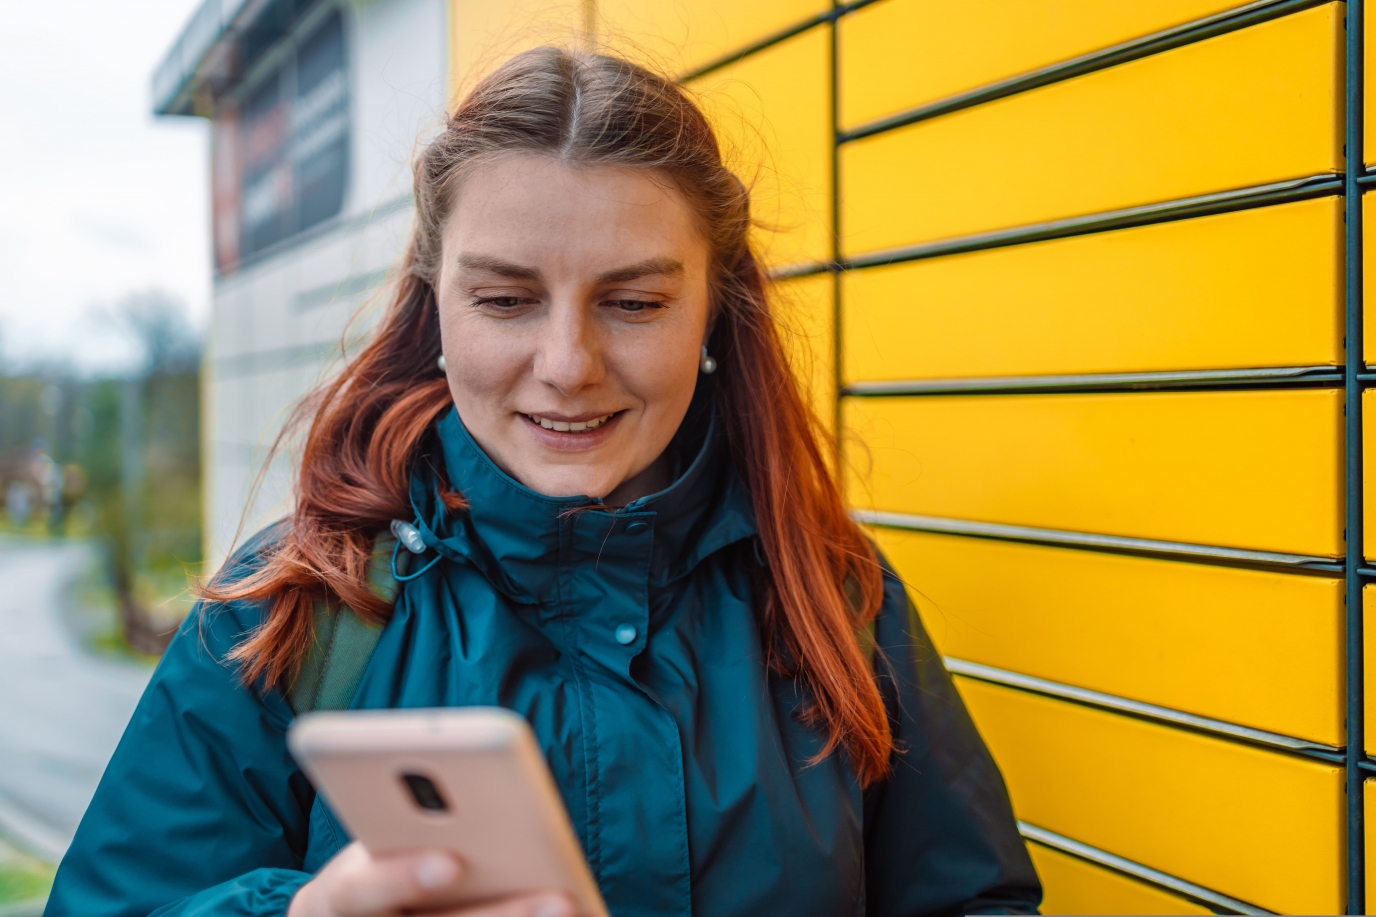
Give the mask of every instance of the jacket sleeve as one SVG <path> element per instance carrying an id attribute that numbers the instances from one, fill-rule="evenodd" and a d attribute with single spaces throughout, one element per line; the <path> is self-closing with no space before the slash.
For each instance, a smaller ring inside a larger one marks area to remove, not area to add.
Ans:
<path id="1" fill-rule="evenodd" d="M 867 912 L 870 917 L 975 914 L 1035 914 L 1041 899 L 1041 887 L 1015 821 L 1003 780 L 900 582 L 885 565 L 885 600 L 875 625 L 876 673 L 888 707 L 897 749 L 891 776 L 865 791 Z"/>
<path id="2" fill-rule="evenodd" d="M 311 877 L 301 871 L 314 792 L 287 752 L 284 733 L 294 715 L 278 691 L 263 693 L 244 687 L 225 654 L 261 619 L 256 606 L 223 605 L 203 612 L 199 604 L 170 644 L 141 699 L 58 870 L 45 914 L 49 917 L 138 917 L 146 915 L 283 915 L 294 892 Z"/>

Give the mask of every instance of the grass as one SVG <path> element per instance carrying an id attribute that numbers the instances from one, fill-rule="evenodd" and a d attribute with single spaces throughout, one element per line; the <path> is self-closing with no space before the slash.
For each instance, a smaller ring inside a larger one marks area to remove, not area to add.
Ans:
<path id="1" fill-rule="evenodd" d="M 45 861 L 30 855 L 0 840 L 0 906 L 44 898 L 50 890 L 55 872 L 55 866 Z"/>

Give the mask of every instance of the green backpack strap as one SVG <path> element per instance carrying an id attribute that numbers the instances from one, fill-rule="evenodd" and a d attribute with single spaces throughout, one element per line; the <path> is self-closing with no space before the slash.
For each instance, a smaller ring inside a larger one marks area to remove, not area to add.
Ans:
<path id="1" fill-rule="evenodd" d="M 314 624 L 314 642 L 288 692 L 289 703 L 297 714 L 322 710 L 344 710 L 349 708 L 383 630 L 382 625 L 366 623 L 351 607 L 322 603 L 316 606 Z M 389 603 L 394 602 L 398 587 L 391 571 L 391 558 L 397 540 L 389 534 L 382 534 L 375 540 L 369 568 L 369 585 L 375 595 Z"/>

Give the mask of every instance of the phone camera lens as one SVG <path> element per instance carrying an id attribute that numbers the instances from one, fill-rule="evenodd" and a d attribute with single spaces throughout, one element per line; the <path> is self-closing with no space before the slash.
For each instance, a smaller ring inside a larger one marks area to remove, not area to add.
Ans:
<path id="1" fill-rule="evenodd" d="M 424 809 L 432 811 L 447 811 L 448 807 L 443 797 L 432 780 L 424 775 L 412 773 L 403 773 L 400 778 L 406 785 L 412 797 L 418 806 Z"/>

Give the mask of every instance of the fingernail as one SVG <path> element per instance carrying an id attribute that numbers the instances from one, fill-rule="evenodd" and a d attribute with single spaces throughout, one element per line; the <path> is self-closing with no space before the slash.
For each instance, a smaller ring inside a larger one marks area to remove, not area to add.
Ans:
<path id="1" fill-rule="evenodd" d="M 553 898 L 545 901 L 536 908 L 535 917 L 572 917 L 572 911 L 567 901 L 561 898 Z"/>
<path id="2" fill-rule="evenodd" d="M 415 867 L 415 876 L 418 883 L 425 889 L 432 890 L 442 888 L 452 883 L 457 876 L 457 865 L 452 858 L 441 855 L 428 855 L 421 859 Z"/>

